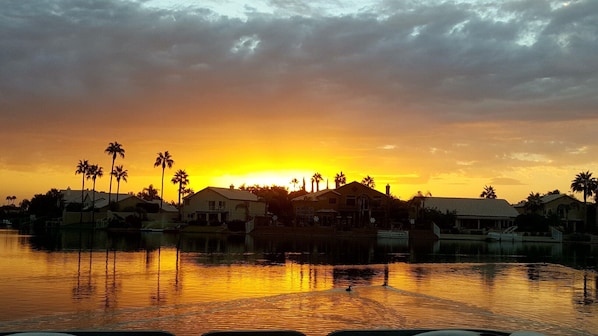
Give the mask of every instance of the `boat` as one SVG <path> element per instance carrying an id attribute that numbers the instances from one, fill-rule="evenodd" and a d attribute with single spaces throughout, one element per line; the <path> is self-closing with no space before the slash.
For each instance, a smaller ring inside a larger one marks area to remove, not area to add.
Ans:
<path id="1" fill-rule="evenodd" d="M 140 231 L 143 232 L 164 232 L 165 229 L 159 228 L 141 228 Z"/>
<path id="2" fill-rule="evenodd" d="M 522 236 L 519 234 L 514 231 L 516 231 L 518 227 L 516 226 L 512 226 L 508 228 L 507 228 L 501 232 L 488 232 L 486 238 L 487 241 L 522 241 Z"/>
<path id="3" fill-rule="evenodd" d="M 405 230 L 378 230 L 377 233 L 377 237 L 380 238 L 384 238 L 403 239 L 408 239 L 409 237 L 409 231 Z"/>

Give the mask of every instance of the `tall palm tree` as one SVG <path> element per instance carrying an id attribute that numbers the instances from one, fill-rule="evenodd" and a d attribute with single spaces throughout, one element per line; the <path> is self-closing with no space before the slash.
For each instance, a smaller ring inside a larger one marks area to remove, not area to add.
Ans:
<path id="1" fill-rule="evenodd" d="M 335 177 L 335 188 L 338 188 L 343 185 L 346 184 L 346 178 L 345 174 L 341 171 L 341 172 L 336 174 Z"/>
<path id="2" fill-rule="evenodd" d="M 128 175 L 128 171 L 122 167 L 124 166 L 122 165 L 118 165 L 120 166 L 116 166 L 112 172 L 112 175 L 116 177 L 117 183 L 117 190 L 116 201 L 118 204 L 119 194 L 119 190 L 121 178 L 124 182 L 127 182 Z"/>
<path id="3" fill-rule="evenodd" d="M 319 191 L 319 184 L 323 179 L 322 175 L 320 173 L 316 172 L 312 177 L 312 192 L 313 190 L 313 185 L 314 181 L 316 185 L 316 191 Z"/>
<path id="4" fill-rule="evenodd" d="M 92 199 L 92 223 L 94 222 L 95 216 L 95 193 L 96 179 L 103 176 L 103 168 L 97 165 L 98 164 L 94 164 L 89 166 L 86 175 L 87 179 L 92 179 L 93 183 L 92 192 L 93 190 Z"/>
<path id="5" fill-rule="evenodd" d="M 181 219 L 181 197 L 185 190 L 185 188 L 189 183 L 188 175 L 185 170 L 180 169 L 175 172 L 175 174 L 171 180 L 172 184 L 178 184 L 178 201 L 179 219 Z"/>
<path id="6" fill-rule="evenodd" d="M 374 178 L 368 175 L 360 182 L 364 185 L 368 187 L 373 189 L 375 186 Z"/>
<path id="7" fill-rule="evenodd" d="M 577 192 L 583 192 L 584 210 L 585 214 L 584 221 L 584 227 L 588 228 L 587 227 L 587 197 L 592 196 L 598 187 L 598 182 L 596 178 L 592 177 L 592 173 L 588 171 L 578 173 L 572 181 L 571 186 L 572 191 Z"/>
<path id="8" fill-rule="evenodd" d="M 496 192 L 493 186 L 489 185 L 491 186 L 484 186 L 484 189 L 480 195 L 481 198 L 494 199 L 498 198 L 497 197 Z"/>
<path id="9" fill-rule="evenodd" d="M 124 159 L 125 155 L 125 151 L 122 147 L 122 145 L 115 141 L 116 142 L 111 142 L 105 150 L 105 154 L 106 153 L 112 156 L 112 163 L 110 172 L 114 172 L 114 166 L 117 155 Z M 110 204 L 111 198 L 111 194 L 112 180 L 113 174 L 110 174 L 110 178 L 109 195 L 108 201 Z"/>
<path id="10" fill-rule="evenodd" d="M 75 174 L 80 174 L 82 175 L 82 179 L 81 200 L 80 219 L 80 223 L 82 223 L 83 217 L 83 209 L 85 182 L 86 177 L 89 166 L 88 160 L 79 160 Z"/>
<path id="11" fill-rule="evenodd" d="M 160 200 L 160 213 L 162 210 L 163 200 L 164 178 L 164 172 L 166 167 L 171 168 L 173 167 L 174 161 L 172 157 L 168 151 L 163 152 L 165 153 L 159 152 L 153 167 L 157 167 L 161 166 L 162 168 L 162 176 Z"/>

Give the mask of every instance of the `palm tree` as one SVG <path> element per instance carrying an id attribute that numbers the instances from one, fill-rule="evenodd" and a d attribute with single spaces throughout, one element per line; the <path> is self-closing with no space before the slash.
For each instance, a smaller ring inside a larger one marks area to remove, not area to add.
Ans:
<path id="1" fill-rule="evenodd" d="M 341 171 L 341 172 L 336 174 L 335 177 L 335 188 L 338 188 L 343 185 L 346 184 L 346 178 L 345 174 Z"/>
<path id="2" fill-rule="evenodd" d="M 191 188 L 184 188 L 182 192 L 183 198 L 187 195 L 190 195 L 194 193 L 194 190 Z"/>
<path id="3" fill-rule="evenodd" d="M 171 180 L 172 184 L 177 184 L 179 185 L 178 190 L 178 200 L 179 218 L 181 215 L 181 197 L 184 192 L 185 188 L 186 185 L 189 184 L 188 174 L 184 170 L 180 169 L 175 172 L 175 174 Z"/>
<path id="4" fill-rule="evenodd" d="M 584 210 L 585 214 L 584 223 L 584 227 L 588 226 L 587 225 L 587 197 L 592 196 L 598 187 L 598 182 L 596 178 L 592 177 L 592 173 L 588 171 L 578 173 L 572 181 L 571 186 L 572 191 L 577 192 L 583 192 Z"/>
<path id="5" fill-rule="evenodd" d="M 166 167 L 171 168 L 173 167 L 174 161 L 172 157 L 168 151 L 163 152 L 165 153 L 159 152 L 153 167 L 157 167 L 161 166 L 162 168 L 162 180 L 161 185 L 162 187 L 160 191 L 161 192 L 160 197 L 160 212 L 162 211 L 163 199 L 164 177 L 164 172 Z"/>
<path id="6" fill-rule="evenodd" d="M 293 190 L 295 191 L 297 190 L 297 186 L 299 183 L 298 179 L 297 178 L 293 178 L 290 183 L 293 185 Z"/>
<path id="7" fill-rule="evenodd" d="M 316 191 L 319 191 L 319 184 L 323 179 L 323 178 L 320 173 L 316 172 L 312 177 L 312 192 L 313 190 L 313 184 L 315 181 L 316 185 Z"/>
<path id="8" fill-rule="evenodd" d="M 111 175 L 115 176 L 115 177 L 117 181 L 117 190 L 116 201 L 118 204 L 120 182 L 122 178 L 123 182 L 127 182 L 128 175 L 128 171 L 123 168 L 123 165 L 118 165 L 120 166 L 116 166 Z"/>
<path id="9" fill-rule="evenodd" d="M 498 198 L 497 197 L 496 192 L 493 186 L 489 185 L 491 186 L 484 186 L 484 190 L 483 191 L 480 195 L 481 198 L 494 199 Z"/>
<path id="10" fill-rule="evenodd" d="M 81 200 L 80 219 L 80 223 L 82 223 L 83 217 L 83 209 L 85 182 L 86 177 L 89 166 L 88 160 L 79 160 L 75 174 L 80 174 L 82 175 L 82 179 Z"/>
<path id="11" fill-rule="evenodd" d="M 375 186 L 374 178 L 367 175 L 361 182 L 362 184 L 368 187 L 373 189 Z"/>
<path id="12" fill-rule="evenodd" d="M 92 200 L 92 223 L 94 222 L 95 206 L 95 193 L 96 179 L 103 176 L 103 168 L 101 167 L 96 164 L 89 166 L 87 171 L 86 174 L 87 179 L 92 179 L 93 183 L 93 187 L 92 189 L 93 193 Z"/>
<path id="13" fill-rule="evenodd" d="M 111 142 L 105 150 L 105 153 L 112 155 L 112 161 L 111 170 L 109 171 L 114 172 L 114 168 L 115 160 L 118 154 L 122 158 L 126 157 L 125 156 L 125 151 L 122 147 L 122 145 L 115 141 L 116 142 Z M 110 203 L 111 199 L 111 195 L 112 179 L 113 174 L 111 172 L 110 177 L 109 195 L 108 202 Z"/>
<path id="14" fill-rule="evenodd" d="M 137 194 L 137 197 L 141 198 L 147 201 L 151 201 L 161 199 L 158 195 L 158 190 L 153 187 L 153 184 L 150 184 L 150 185 Z"/>
<path id="15" fill-rule="evenodd" d="M 535 213 L 543 209 L 544 205 L 543 204 L 542 199 L 539 193 L 535 193 L 531 192 L 528 196 L 524 205 L 524 209 L 532 213 Z"/>

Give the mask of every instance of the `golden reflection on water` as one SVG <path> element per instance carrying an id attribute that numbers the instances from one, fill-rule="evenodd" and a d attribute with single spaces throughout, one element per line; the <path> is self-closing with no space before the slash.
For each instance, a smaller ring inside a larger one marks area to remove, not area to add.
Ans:
<path id="1" fill-rule="evenodd" d="M 552 264 L 464 263 L 456 264 L 422 264 L 394 263 L 386 265 L 317 265 L 296 263 L 286 256 L 284 262 L 273 263 L 254 253 L 226 254 L 219 255 L 194 252 L 181 252 L 174 248 L 127 252 L 97 249 L 92 251 L 75 249 L 52 252 L 32 250 L 23 237 L 8 237 L 0 235 L 0 298 L 0 330 L 77 329 L 103 328 L 112 329 L 156 329 L 167 330 L 179 335 L 195 335 L 212 330 L 235 329 L 294 329 L 313 335 L 323 335 L 333 330 L 361 328 L 456 328 L 471 327 L 509 330 L 526 329 L 555 334 L 589 334 L 598 329 L 598 294 L 596 274 Z M 353 292 L 344 291 L 350 283 L 354 286 Z M 381 286 L 387 280 L 389 287 Z"/>

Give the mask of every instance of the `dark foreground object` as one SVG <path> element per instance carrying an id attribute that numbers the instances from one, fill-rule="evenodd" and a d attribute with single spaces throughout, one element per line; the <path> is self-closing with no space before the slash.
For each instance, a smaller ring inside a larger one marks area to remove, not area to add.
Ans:
<path id="1" fill-rule="evenodd" d="M 523 336 L 541 336 L 544 334 L 533 332 L 523 331 L 519 331 L 511 333 L 502 331 L 471 329 L 393 329 L 389 330 L 347 330 L 335 331 L 323 336 L 411 336 L 415 335 L 424 336 Z M 161 331 L 31 331 L 29 332 L 0 332 L 0 335 L 13 336 L 174 336 L 173 334 Z M 241 330 L 239 331 L 216 331 L 205 333 L 200 336 L 306 336 L 303 333 L 291 330 Z"/>

